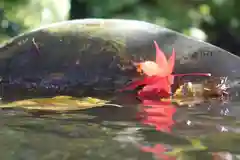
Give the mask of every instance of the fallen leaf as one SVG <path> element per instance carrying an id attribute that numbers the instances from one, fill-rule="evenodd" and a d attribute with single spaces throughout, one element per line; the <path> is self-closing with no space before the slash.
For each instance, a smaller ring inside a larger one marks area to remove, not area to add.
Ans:
<path id="1" fill-rule="evenodd" d="M 109 104 L 109 101 L 91 97 L 87 97 L 79 98 L 68 96 L 55 96 L 57 97 L 47 98 L 43 98 L 31 99 L 16 101 L 0 105 L 0 108 L 22 108 L 30 110 L 52 111 L 67 111 L 80 110 L 92 108 L 97 107 L 101 107 L 105 105 L 110 105 L 114 106 L 121 107 L 121 106 L 113 104 Z"/>

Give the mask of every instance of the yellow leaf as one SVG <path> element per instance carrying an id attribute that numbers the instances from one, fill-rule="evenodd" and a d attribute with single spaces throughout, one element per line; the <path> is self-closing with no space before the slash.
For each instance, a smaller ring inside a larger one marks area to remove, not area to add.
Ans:
<path id="1" fill-rule="evenodd" d="M 24 100 L 16 101 L 0 105 L 0 108 L 22 108 L 30 110 L 35 110 L 54 111 L 63 111 L 78 110 L 87 109 L 95 107 L 100 107 L 105 105 L 110 105 L 117 106 L 119 105 L 109 104 L 109 101 L 91 97 L 87 97 L 79 98 L 68 96 L 55 96 L 57 97 L 47 98 L 40 98 Z"/>

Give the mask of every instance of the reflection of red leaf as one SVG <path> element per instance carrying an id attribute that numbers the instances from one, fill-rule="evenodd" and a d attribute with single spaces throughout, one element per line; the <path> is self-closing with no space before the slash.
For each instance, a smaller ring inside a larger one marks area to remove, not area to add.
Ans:
<path id="1" fill-rule="evenodd" d="M 159 131 L 166 132 L 170 132 L 171 130 L 171 128 L 174 123 L 174 121 L 170 118 L 171 119 L 167 119 L 164 117 L 149 117 L 145 118 L 143 121 L 142 119 L 142 123 L 147 125 L 154 126 L 155 126 L 155 129 Z"/>
<path id="2" fill-rule="evenodd" d="M 148 100 L 144 100 L 143 103 L 144 107 L 142 109 L 142 114 L 144 114 L 144 118 L 140 121 L 144 124 L 151 125 L 155 126 L 157 130 L 168 131 L 170 131 L 170 127 L 174 124 L 174 121 L 172 119 L 173 114 L 176 112 L 176 108 L 169 102 L 165 102 Z"/>
<path id="3" fill-rule="evenodd" d="M 175 112 L 176 111 L 175 108 L 165 107 L 160 107 L 158 108 L 148 108 L 144 109 L 145 113 L 146 111 L 148 115 L 153 116 L 166 116 L 173 115 Z"/>
<path id="4" fill-rule="evenodd" d="M 142 114 L 144 114 L 144 116 L 142 116 L 141 123 L 152 126 L 155 126 L 156 130 L 162 131 L 165 132 L 171 132 L 171 128 L 174 123 L 173 118 L 172 120 L 173 115 L 176 111 L 176 108 L 172 105 L 170 101 L 163 101 L 165 102 L 149 100 L 144 100 L 142 101 L 143 105 L 142 110 Z M 166 152 L 164 145 L 160 144 L 158 144 L 153 147 L 142 146 L 140 147 L 142 151 L 146 152 L 150 152 L 154 154 L 157 157 L 164 160 L 174 160 L 175 158 L 176 157 L 171 157 L 167 155 L 164 154 L 164 152 Z"/>
<path id="5" fill-rule="evenodd" d="M 172 107 L 173 107 L 171 103 L 171 101 L 159 101 L 147 100 L 143 100 L 142 104 L 145 106 L 158 107 L 165 107 L 163 106 L 168 107 L 169 107 L 170 104 Z"/>
<path id="6" fill-rule="evenodd" d="M 152 116 L 156 115 L 157 116 L 162 115 L 162 116 L 164 115 L 169 117 L 169 116 L 171 117 L 175 112 L 176 111 L 175 106 L 172 105 L 171 102 L 165 101 L 166 102 L 156 101 L 148 100 L 144 100 L 142 104 L 145 106 L 149 106 L 152 108 L 145 108 L 144 111 L 148 113 L 147 114 Z"/>
<path id="7" fill-rule="evenodd" d="M 173 160 L 177 159 L 175 157 L 171 157 L 167 155 L 166 155 L 163 153 L 167 151 L 166 150 L 165 147 L 161 144 L 157 144 L 153 147 L 142 146 L 141 149 L 141 150 L 145 152 L 150 152 L 154 154 L 155 155 L 157 155 L 155 156 L 164 160 Z"/>

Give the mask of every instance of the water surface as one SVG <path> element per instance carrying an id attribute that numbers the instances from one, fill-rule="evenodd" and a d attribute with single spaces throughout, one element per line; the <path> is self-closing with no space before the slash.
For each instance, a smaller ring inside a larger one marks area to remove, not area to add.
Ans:
<path id="1" fill-rule="evenodd" d="M 98 160 L 153 160 L 157 159 L 170 160 L 178 159 L 191 160 L 201 160 L 234 159 L 240 158 L 240 126 L 239 122 L 240 118 L 240 101 L 236 100 L 224 101 L 215 100 L 207 102 L 191 107 L 181 107 L 174 105 L 165 103 L 149 102 L 146 104 L 136 104 L 137 100 L 130 96 L 122 108 L 109 106 L 67 113 L 30 113 L 20 109 L 5 109 L 0 111 L 0 159 L 13 160 L 77 160 L 81 159 Z"/>

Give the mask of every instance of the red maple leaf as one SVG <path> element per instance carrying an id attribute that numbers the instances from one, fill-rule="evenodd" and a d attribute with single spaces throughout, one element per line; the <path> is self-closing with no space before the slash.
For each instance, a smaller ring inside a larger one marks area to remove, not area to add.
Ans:
<path id="1" fill-rule="evenodd" d="M 138 80 L 133 82 L 125 88 L 125 90 L 129 90 L 137 88 L 139 86 L 144 86 L 138 93 L 139 98 L 140 97 L 145 97 L 145 96 L 158 94 L 161 97 L 166 97 L 170 96 L 171 92 L 171 86 L 173 83 L 175 75 L 176 76 L 189 76 L 193 75 L 204 76 L 209 76 L 212 74 L 206 73 L 199 73 L 179 74 L 172 74 L 174 68 L 176 55 L 174 49 L 172 50 L 172 54 L 168 60 L 166 59 L 165 55 L 161 49 L 159 47 L 156 41 L 154 41 L 154 43 L 156 50 L 156 61 L 145 61 L 140 63 L 136 63 L 134 64 L 138 66 L 138 70 L 140 70 L 145 76 L 142 80 Z"/>

